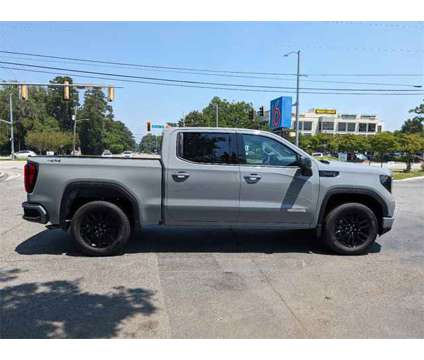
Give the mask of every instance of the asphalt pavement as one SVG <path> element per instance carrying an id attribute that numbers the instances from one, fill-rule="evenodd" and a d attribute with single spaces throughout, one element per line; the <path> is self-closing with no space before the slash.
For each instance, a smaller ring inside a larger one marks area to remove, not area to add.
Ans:
<path id="1" fill-rule="evenodd" d="M 7 338 L 308 338 L 424 338 L 424 179 L 393 183 L 397 202 L 396 219 L 393 230 L 379 238 L 369 254 L 361 256 L 340 256 L 329 253 L 307 232 L 286 232 L 244 229 L 204 230 L 149 228 L 140 233 L 129 245 L 128 251 L 124 256 L 101 258 L 83 257 L 75 251 L 67 234 L 60 230 L 47 230 L 45 226 L 22 221 L 21 202 L 25 200 L 22 173 L 23 162 L 0 162 L 0 232 L 0 337 Z"/>

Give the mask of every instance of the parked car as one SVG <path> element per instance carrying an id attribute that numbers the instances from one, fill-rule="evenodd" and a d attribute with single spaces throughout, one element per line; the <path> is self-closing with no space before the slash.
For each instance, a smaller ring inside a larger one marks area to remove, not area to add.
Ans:
<path id="1" fill-rule="evenodd" d="M 101 156 L 104 157 L 111 157 L 113 156 L 110 150 L 104 150 Z"/>
<path id="2" fill-rule="evenodd" d="M 24 178 L 28 201 L 23 203 L 24 219 L 63 228 L 71 233 L 74 243 L 85 253 L 91 255 L 110 255 L 122 253 L 132 233 L 147 225 L 174 226 L 219 226 L 262 227 L 278 229 L 313 229 L 329 248 L 340 254 L 358 254 L 366 252 L 378 236 L 390 230 L 394 220 L 395 203 L 391 191 L 391 176 L 388 169 L 329 161 L 322 163 L 288 141 L 272 133 L 245 129 L 193 128 L 170 128 L 163 132 L 162 157 L 124 159 L 60 157 L 36 157 L 27 161 Z"/>
<path id="3" fill-rule="evenodd" d="M 15 155 L 16 159 L 26 159 L 31 156 L 37 156 L 37 155 L 34 151 L 28 150 L 20 150 L 22 151 L 15 152 Z"/>
<path id="4" fill-rule="evenodd" d="M 131 151 L 126 151 L 122 152 L 121 156 L 125 158 L 132 158 L 134 157 L 134 153 Z"/>
<path id="5" fill-rule="evenodd" d="M 324 156 L 324 154 L 320 152 L 315 152 L 311 154 L 313 155 L 312 156 L 316 158 L 323 158 Z"/>
<path id="6" fill-rule="evenodd" d="M 362 162 L 368 160 L 368 159 L 364 154 L 356 153 L 347 153 L 347 161 L 352 162 Z"/>
<path id="7" fill-rule="evenodd" d="M 365 155 L 360 153 L 356 153 L 358 154 L 355 154 L 356 158 L 360 161 L 368 161 L 368 157 Z"/>

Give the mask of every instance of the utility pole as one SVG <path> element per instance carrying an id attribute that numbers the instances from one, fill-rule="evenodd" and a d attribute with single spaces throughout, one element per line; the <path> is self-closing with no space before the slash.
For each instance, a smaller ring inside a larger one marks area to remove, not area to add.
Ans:
<path id="1" fill-rule="evenodd" d="M 299 146 L 299 131 L 300 133 L 299 124 L 299 94 L 300 72 L 300 56 L 301 52 L 299 49 L 297 52 L 293 51 L 286 54 L 283 56 L 287 57 L 291 54 L 297 54 L 297 63 L 296 84 L 296 93 L 295 114 L 295 124 L 296 122 L 295 128 L 296 132 L 296 136 L 295 140 L 296 146 Z"/>
<path id="2" fill-rule="evenodd" d="M 215 108 L 215 113 L 216 127 L 219 127 L 219 109 L 218 104 L 214 104 Z"/>
<path id="3" fill-rule="evenodd" d="M 76 113 L 77 113 L 75 109 L 75 114 L 71 117 L 73 117 L 74 124 L 73 125 L 73 150 L 72 155 L 75 156 L 76 138 L 76 122 L 77 124 Z"/>
<path id="4" fill-rule="evenodd" d="M 296 146 L 299 146 L 299 131 L 300 133 L 299 124 L 299 89 L 300 69 L 300 50 L 298 50 L 297 53 L 297 73 L 296 78 L 297 76 L 296 95 L 296 106 L 295 110 L 296 126 Z"/>
<path id="5" fill-rule="evenodd" d="M 14 142 L 14 137 L 13 118 L 13 114 L 12 91 L 9 95 L 9 111 L 11 130 L 11 157 L 13 161 L 15 159 Z"/>

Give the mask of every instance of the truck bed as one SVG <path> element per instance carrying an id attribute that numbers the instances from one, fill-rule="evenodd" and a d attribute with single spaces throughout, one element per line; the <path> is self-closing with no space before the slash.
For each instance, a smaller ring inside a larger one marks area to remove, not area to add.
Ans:
<path id="1" fill-rule="evenodd" d="M 159 155 L 154 158 L 141 157 L 133 158 L 78 156 L 36 156 L 27 160 L 38 164 L 38 178 L 44 181 L 37 181 L 33 192 L 28 195 L 28 201 L 36 203 L 43 203 L 50 217 L 49 221 L 53 224 L 59 224 L 59 218 L 61 201 L 56 201 L 62 197 L 69 185 L 81 182 L 91 183 L 94 187 L 105 183 L 117 186 L 125 190 L 134 197 L 139 205 L 139 210 L 144 224 L 156 224 L 160 221 L 161 213 L 162 169 L 162 163 Z"/>

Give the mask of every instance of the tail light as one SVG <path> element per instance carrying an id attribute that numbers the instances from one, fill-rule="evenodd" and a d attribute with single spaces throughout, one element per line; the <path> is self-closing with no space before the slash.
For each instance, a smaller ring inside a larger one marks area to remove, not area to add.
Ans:
<path id="1" fill-rule="evenodd" d="M 25 191 L 30 194 L 33 190 L 36 182 L 38 169 L 37 168 L 36 164 L 32 162 L 29 162 L 25 165 L 24 170 L 24 177 Z"/>

